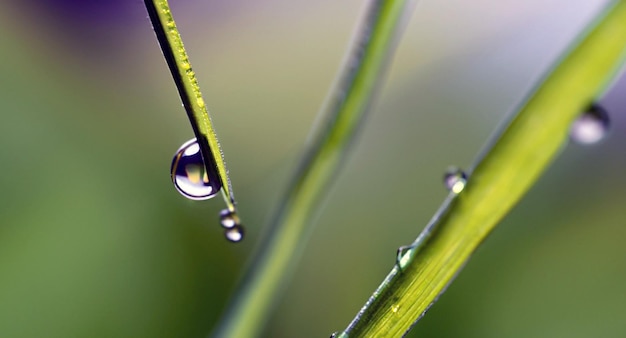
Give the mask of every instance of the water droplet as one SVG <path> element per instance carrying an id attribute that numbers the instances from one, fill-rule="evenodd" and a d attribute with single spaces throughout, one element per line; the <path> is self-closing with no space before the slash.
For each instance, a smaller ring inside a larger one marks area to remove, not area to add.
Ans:
<path id="1" fill-rule="evenodd" d="M 461 192 L 465 188 L 467 181 L 467 175 L 461 169 L 454 167 L 449 167 L 446 171 L 444 175 L 444 183 L 447 189 L 457 194 Z"/>
<path id="2" fill-rule="evenodd" d="M 234 227 L 240 225 L 240 221 L 239 217 L 236 212 L 232 211 L 228 209 L 223 209 L 220 213 L 220 222 L 222 226 L 223 227 L 227 229 L 233 228 Z"/>
<path id="3" fill-rule="evenodd" d="M 331 334 L 330 338 L 336 338 L 338 336 L 338 332 L 335 332 Z"/>
<path id="4" fill-rule="evenodd" d="M 213 163 L 209 163 L 208 168 L 212 171 L 207 172 L 204 164 L 199 145 L 194 138 L 181 146 L 173 157 L 171 168 L 171 176 L 175 187 L 182 195 L 190 199 L 197 200 L 205 200 L 213 197 L 218 193 L 221 188 L 221 184 Z"/>
<path id="5" fill-rule="evenodd" d="M 593 144 L 598 142 L 605 137 L 608 131 L 610 123 L 608 114 L 606 110 L 597 104 L 593 104 L 575 121 L 574 121 L 570 130 L 570 138 L 575 141 L 581 144 Z"/>
<path id="6" fill-rule="evenodd" d="M 238 242 L 242 240 L 244 236 L 244 231 L 242 227 L 240 226 L 235 226 L 230 228 L 225 231 L 225 235 L 228 240 L 232 242 Z"/>

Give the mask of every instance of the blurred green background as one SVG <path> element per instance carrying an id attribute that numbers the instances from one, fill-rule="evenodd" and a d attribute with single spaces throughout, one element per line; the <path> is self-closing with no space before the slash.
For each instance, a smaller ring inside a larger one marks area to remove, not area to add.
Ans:
<path id="1" fill-rule="evenodd" d="M 202 202 L 186 200 L 175 191 L 169 178 L 170 156 L 192 134 L 141 1 L 4 1 L 0 13 L 0 161 L 0 337 L 203 337 L 214 327 L 299 157 L 310 127 L 333 79 L 364 6 L 365 1 L 170 1 L 221 140 L 248 237 L 238 246 L 226 242 L 216 217 L 223 204 L 219 199 Z M 396 247 L 412 242 L 446 195 L 440 179 L 447 165 L 468 166 L 487 138 L 606 1 L 531 0 L 526 2 L 421 0 L 414 11 L 378 101 L 318 219 L 304 255 L 263 337 L 324 337 L 346 326 L 394 263 Z M 610 136 L 592 148 L 570 144 L 534 188 L 494 232 L 441 299 L 414 329 L 410 337 L 626 337 L 626 94 L 626 76 L 601 100 L 614 119 Z"/>

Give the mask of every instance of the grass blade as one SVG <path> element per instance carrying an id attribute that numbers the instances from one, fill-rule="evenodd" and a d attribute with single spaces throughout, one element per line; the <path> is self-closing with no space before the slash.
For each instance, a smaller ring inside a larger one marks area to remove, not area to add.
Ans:
<path id="1" fill-rule="evenodd" d="M 331 93 L 317 130 L 307 149 L 284 198 L 270 223 L 267 235 L 244 278 L 243 283 L 220 326 L 214 334 L 218 337 L 253 337 L 261 334 L 264 325 L 267 320 L 285 282 L 294 266 L 305 243 L 312 217 L 331 184 L 347 154 L 348 150 L 382 80 L 387 61 L 395 48 L 400 24 L 408 13 L 413 1 L 405 0 L 376 0 L 371 2 L 363 22 L 356 38 L 337 85 Z"/>
<path id="2" fill-rule="evenodd" d="M 206 167 L 208 173 L 216 170 L 220 179 L 222 188 L 221 190 L 228 208 L 232 212 L 236 212 L 235 201 L 230 180 L 219 142 L 209 115 L 193 70 L 174 20 L 167 0 L 144 0 L 145 4 L 156 35 L 164 56 L 172 75 L 200 148 L 203 159 L 213 159 L 216 168 Z"/>
<path id="3" fill-rule="evenodd" d="M 535 91 L 520 107 L 517 114 L 478 158 L 469 174 L 469 180 L 465 188 L 457 195 L 452 192 L 411 248 L 399 255 L 399 261 L 346 329 L 336 337 L 397 337 L 406 333 L 437 299 L 458 273 L 474 251 L 505 215 L 519 200 L 537 179 L 567 142 L 571 124 L 605 89 L 622 66 L 626 53 L 626 1 L 618 1 L 599 17 L 596 23 L 556 66 Z"/>

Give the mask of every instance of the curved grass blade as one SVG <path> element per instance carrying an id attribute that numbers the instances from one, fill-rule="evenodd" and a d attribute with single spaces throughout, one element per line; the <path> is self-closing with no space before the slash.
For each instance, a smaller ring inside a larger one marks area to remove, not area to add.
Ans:
<path id="1" fill-rule="evenodd" d="M 224 318 L 214 333 L 214 337 L 252 337 L 260 335 L 283 286 L 297 262 L 311 226 L 310 220 L 327 192 L 347 155 L 352 142 L 382 81 L 387 62 L 394 50 L 400 31 L 400 25 L 410 12 L 415 1 L 405 0 L 376 0 L 371 2 L 363 22 L 356 36 L 348 58 L 344 65 L 337 84 L 330 94 L 316 133 L 310 142 L 285 196 L 281 200 L 280 205 L 269 225 L 269 230 L 241 284 Z"/>
<path id="2" fill-rule="evenodd" d="M 215 132 L 198 84 L 169 7 L 167 0 L 144 0 L 145 4 L 158 41 L 177 88 L 197 140 L 203 159 L 211 159 L 215 165 L 215 169 L 205 160 L 206 171 L 210 173 L 216 172 L 222 186 L 222 193 L 229 211 L 236 213 L 236 205 L 230 181 L 217 136 Z"/>
<path id="3" fill-rule="evenodd" d="M 398 262 L 343 333 L 334 335 L 338 337 L 395 337 L 404 335 L 424 314 L 457 275 L 474 251 L 505 215 L 533 184 L 567 142 L 571 124 L 605 89 L 622 66 L 626 55 L 626 0 L 612 4 L 580 41 L 557 65 L 536 90 L 520 107 L 517 114 L 477 159 L 465 189 L 457 195 L 451 193 L 430 222 L 411 247 L 400 253 Z"/>

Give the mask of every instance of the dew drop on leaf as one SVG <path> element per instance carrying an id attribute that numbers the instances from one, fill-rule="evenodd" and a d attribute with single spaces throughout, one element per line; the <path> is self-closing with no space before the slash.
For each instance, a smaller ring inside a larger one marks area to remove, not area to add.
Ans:
<path id="1" fill-rule="evenodd" d="M 182 195 L 190 199 L 197 200 L 205 200 L 213 197 L 218 193 L 221 188 L 221 184 L 219 178 L 216 173 L 208 172 L 204 164 L 199 145 L 195 138 L 182 145 L 173 157 L 171 168 L 171 177 L 175 187 Z M 211 163 L 208 168 L 212 168 L 215 166 Z"/>
<path id="2" fill-rule="evenodd" d="M 240 221 L 239 217 L 236 212 L 232 211 L 228 209 L 223 209 L 220 213 L 220 222 L 223 228 L 229 229 L 240 225 Z"/>
<path id="3" fill-rule="evenodd" d="M 242 240 L 244 236 L 244 231 L 242 227 L 238 226 L 234 226 L 225 230 L 225 235 L 228 240 L 232 242 L 238 242 Z"/>
<path id="4" fill-rule="evenodd" d="M 446 171 L 443 178 L 445 186 L 448 190 L 453 192 L 457 194 L 461 192 L 465 188 L 467 181 L 467 175 L 460 169 L 456 167 L 449 167 Z"/>
<path id="5" fill-rule="evenodd" d="M 576 120 L 573 123 L 570 130 L 570 138 L 576 142 L 584 145 L 597 143 L 605 137 L 608 131 L 610 123 L 607 111 L 597 104 L 593 104 Z"/>

